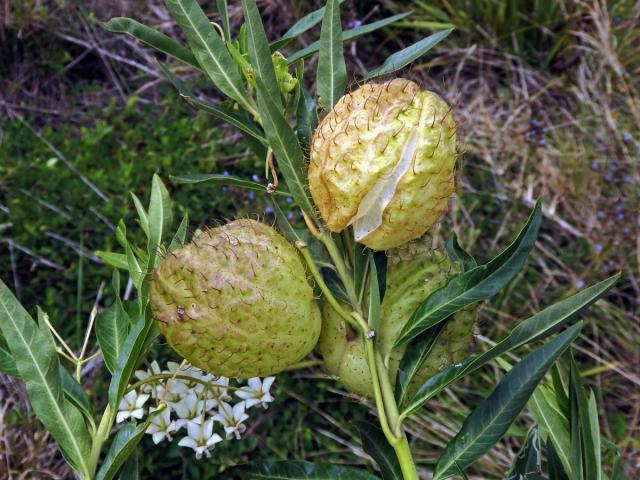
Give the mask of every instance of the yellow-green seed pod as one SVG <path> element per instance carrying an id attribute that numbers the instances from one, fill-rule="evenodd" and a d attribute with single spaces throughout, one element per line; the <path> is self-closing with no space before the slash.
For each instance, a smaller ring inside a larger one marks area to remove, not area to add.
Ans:
<path id="1" fill-rule="evenodd" d="M 338 232 L 353 224 L 355 240 L 375 250 L 387 250 L 422 236 L 440 218 L 447 208 L 448 200 L 454 190 L 455 165 L 457 156 L 456 141 L 456 126 L 447 103 L 434 92 L 420 90 L 417 84 L 407 79 L 395 79 L 388 82 L 366 84 L 341 98 L 330 113 L 324 118 L 313 135 L 308 180 L 311 194 L 327 226 L 331 231 Z"/>
<path id="2" fill-rule="evenodd" d="M 446 283 L 449 276 L 455 272 L 454 266 L 441 252 L 422 249 L 413 242 L 402 247 L 402 251 L 395 251 L 390 255 L 387 273 L 387 287 L 380 313 L 380 327 L 376 334 L 377 348 L 383 357 L 389 356 L 388 372 L 391 382 L 395 382 L 396 374 L 406 346 L 392 350 L 393 344 L 405 323 L 421 302 Z M 338 378 L 350 391 L 369 397 L 373 396 L 371 379 L 365 356 L 364 341 L 360 335 L 353 331 L 331 307 L 327 302 L 322 311 L 323 322 L 318 348 L 323 357 L 326 370 Z M 468 308 L 455 314 L 443 329 L 426 360 L 414 378 L 409 388 L 409 395 L 413 394 L 421 384 L 444 367 L 458 361 L 466 355 L 472 336 L 476 315 L 474 308 Z"/>
<path id="3" fill-rule="evenodd" d="M 245 219 L 206 231 L 182 248 L 168 254 L 154 271 L 151 283 L 150 303 L 153 316 L 170 345 L 194 366 L 217 375 L 240 378 L 271 375 L 280 372 L 305 357 L 316 345 L 321 325 L 320 312 L 302 262 L 295 248 L 271 227 L 256 221 Z"/>

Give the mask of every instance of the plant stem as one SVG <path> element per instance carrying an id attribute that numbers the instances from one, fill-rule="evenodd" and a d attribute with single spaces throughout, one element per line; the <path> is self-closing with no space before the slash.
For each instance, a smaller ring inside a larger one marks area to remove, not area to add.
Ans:
<path id="1" fill-rule="evenodd" d="M 93 439 L 91 452 L 88 464 L 89 470 L 89 475 L 88 479 L 94 478 L 96 472 L 101 451 L 104 442 L 108 439 L 112 426 L 114 420 L 115 412 L 112 412 L 110 406 L 107 404 L 102 416 L 100 423 Z"/>
<path id="2" fill-rule="evenodd" d="M 399 441 L 393 446 L 400 465 L 404 480 L 419 480 L 419 478 L 409 445 L 403 430 Z"/>

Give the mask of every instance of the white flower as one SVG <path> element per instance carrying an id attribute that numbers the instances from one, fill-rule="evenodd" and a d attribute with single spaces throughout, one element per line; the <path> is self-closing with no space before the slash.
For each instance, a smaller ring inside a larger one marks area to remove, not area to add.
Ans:
<path id="1" fill-rule="evenodd" d="M 258 377 L 250 378 L 248 381 L 248 385 L 239 389 L 234 393 L 245 401 L 247 410 L 253 406 L 260 404 L 266 409 L 267 407 L 267 403 L 271 402 L 275 399 L 270 395 L 269 391 L 276 377 L 270 376 L 272 377 L 267 377 L 262 380 Z"/>
<path id="2" fill-rule="evenodd" d="M 204 453 L 208 458 L 210 455 L 210 450 L 214 448 L 215 444 L 223 440 L 219 435 L 213 433 L 213 420 L 209 419 L 201 425 L 194 423 L 187 424 L 188 436 L 184 437 L 179 441 L 178 445 L 192 448 L 196 453 L 196 458 L 200 459 Z"/>
<path id="3" fill-rule="evenodd" d="M 144 415 L 144 411 L 143 406 L 150 396 L 147 394 L 138 394 L 134 389 L 126 394 L 120 402 L 115 422 L 120 423 L 128 418 L 142 419 Z"/>
<path id="4" fill-rule="evenodd" d="M 160 374 L 161 372 L 160 368 L 157 362 L 154 360 L 151 364 L 149 370 L 136 370 L 134 374 L 138 380 L 145 380 L 151 376 L 154 375 Z M 156 398 L 153 394 L 154 390 L 151 383 L 147 383 L 142 386 L 141 389 L 142 392 L 152 394 L 153 397 Z"/>
<path id="5" fill-rule="evenodd" d="M 173 378 L 175 379 L 168 379 L 166 383 L 161 382 L 156 385 L 156 396 L 164 401 L 170 408 L 175 409 L 175 405 L 180 404 L 189 393 L 189 388 L 183 381 Z"/>
<path id="6" fill-rule="evenodd" d="M 208 397 L 217 400 L 218 402 L 229 401 L 232 399 L 228 394 L 229 378 L 225 377 L 220 377 L 210 381 L 210 386 L 208 390 Z"/>
<path id="7" fill-rule="evenodd" d="M 244 401 L 242 401 L 233 406 L 225 402 L 221 402 L 219 405 L 217 414 L 213 415 L 212 419 L 217 421 L 224 425 L 224 429 L 226 433 L 226 438 L 231 439 L 234 435 L 236 439 L 240 439 L 241 434 L 246 430 L 246 426 L 241 423 L 249 418 L 245 411 L 246 406 Z"/>
<path id="8" fill-rule="evenodd" d="M 166 439 L 170 441 L 172 440 L 171 433 L 176 431 L 176 423 L 170 419 L 170 410 L 166 407 L 162 412 L 158 413 L 151 421 L 145 433 L 151 434 L 155 444 L 157 444 L 166 438 Z M 156 411 L 158 409 L 151 407 L 150 412 Z"/>
<path id="9" fill-rule="evenodd" d="M 176 430 L 180 429 L 184 426 L 188 427 L 190 423 L 194 423 L 198 424 L 202 423 L 203 418 L 205 414 L 216 406 L 217 402 L 214 400 L 203 400 L 194 392 L 190 392 L 181 402 L 174 404 L 173 408 L 179 418 L 176 422 Z"/>

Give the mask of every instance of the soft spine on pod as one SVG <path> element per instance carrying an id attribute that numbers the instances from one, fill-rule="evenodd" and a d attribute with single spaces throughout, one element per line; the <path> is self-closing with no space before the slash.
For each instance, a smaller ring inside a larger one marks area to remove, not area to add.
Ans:
<path id="1" fill-rule="evenodd" d="M 271 375 L 280 372 L 306 356 L 317 343 L 321 324 L 320 313 L 298 252 L 274 228 L 246 218 L 204 232 L 187 245 L 166 255 L 154 272 L 151 283 L 150 302 L 153 316 L 170 345 L 194 366 L 217 375 L 240 378 Z"/>

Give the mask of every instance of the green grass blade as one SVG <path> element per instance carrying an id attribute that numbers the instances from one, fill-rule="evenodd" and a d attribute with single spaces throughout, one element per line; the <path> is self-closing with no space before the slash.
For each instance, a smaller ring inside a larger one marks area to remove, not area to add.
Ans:
<path id="1" fill-rule="evenodd" d="M 455 276 L 443 287 L 435 292 L 420 305 L 405 325 L 395 341 L 394 348 L 399 346 L 413 339 L 432 326 L 442 321 L 454 313 L 476 302 L 489 299 L 496 294 L 519 273 L 535 243 L 541 222 L 541 205 L 538 201 L 527 222 L 513 243 L 491 261 L 486 264 Z"/>
<path id="2" fill-rule="evenodd" d="M 390 74 L 399 70 L 421 57 L 439 43 L 451 33 L 453 29 L 448 29 L 439 31 L 408 47 L 393 54 L 386 59 L 382 65 L 367 73 L 364 79 L 369 80 L 377 77 Z"/>
<path id="3" fill-rule="evenodd" d="M 105 29 L 113 33 L 127 34 L 143 43 L 185 63 L 194 67 L 199 70 L 202 68 L 191 51 L 178 43 L 166 35 L 152 28 L 142 24 L 132 19 L 124 17 L 115 17 L 102 24 Z"/>
<path id="4" fill-rule="evenodd" d="M 267 190 L 266 186 L 259 183 L 237 177 L 218 174 L 197 174 L 193 175 L 170 176 L 171 180 L 179 184 L 187 184 L 210 183 L 217 185 L 227 185 L 260 192 L 271 195 Z M 293 196 L 289 192 L 278 189 L 272 194 L 287 197 Z"/>
<path id="5" fill-rule="evenodd" d="M 540 381 L 557 358 L 565 351 L 580 332 L 582 324 L 578 323 L 565 331 L 543 346 L 526 356 L 507 373 L 492 392 L 467 418 L 458 433 L 447 446 L 438 461 L 434 475 L 434 480 L 450 477 L 471 464 L 501 439 L 526 403 Z"/>
<path id="6" fill-rule="evenodd" d="M 165 76 L 179 93 L 183 99 L 193 106 L 214 116 L 236 127 L 243 132 L 258 140 L 262 144 L 266 146 L 267 142 L 259 128 L 256 124 L 222 107 L 205 102 L 196 97 L 179 78 L 174 75 L 165 65 L 159 63 L 160 68 Z"/>
<path id="7" fill-rule="evenodd" d="M 173 17 L 184 32 L 192 51 L 198 62 L 214 83 L 223 93 L 250 111 L 251 107 L 247 99 L 242 78 L 236 65 L 229 53 L 222 39 L 214 28 L 196 0 L 165 0 L 165 4 Z"/>
<path id="8" fill-rule="evenodd" d="M 289 191 L 300 208 L 311 218 L 316 218 L 306 187 L 306 168 L 303 154 L 295 134 L 280 110 L 270 97 L 262 81 L 256 78 L 258 98 L 258 105 L 267 137 L 275 155 L 280 170 L 283 175 Z"/>
<path id="9" fill-rule="evenodd" d="M 58 355 L 52 342 L 38 327 L 36 323 L 22 306 L 4 283 L 0 279 L 0 330 L 7 342 L 21 378 L 24 380 L 32 407 L 37 416 L 56 441 L 73 467 L 83 474 L 88 475 L 88 468 L 86 462 L 90 452 L 90 441 L 83 417 L 79 410 L 65 398 L 60 374 Z"/>
<path id="10" fill-rule="evenodd" d="M 338 0 L 329 0 L 326 5 L 322 24 L 320 40 L 320 51 L 317 71 L 316 82 L 320 107 L 330 110 L 344 94 L 347 82 L 346 64 L 344 59 L 341 22 L 340 15 L 340 8 Z"/>
<path id="11" fill-rule="evenodd" d="M 407 12 L 405 13 L 400 13 L 384 19 L 347 30 L 342 32 L 342 41 L 345 42 L 349 41 L 387 26 L 410 15 L 413 12 Z M 289 64 L 293 64 L 302 58 L 305 58 L 317 52 L 320 48 L 320 41 L 317 41 L 291 55 L 288 59 Z"/>
<path id="12" fill-rule="evenodd" d="M 470 357 L 459 363 L 443 369 L 424 383 L 404 409 L 403 415 L 408 415 L 418 410 L 423 404 L 456 380 L 475 371 L 500 356 L 528 343 L 545 338 L 576 317 L 610 290 L 620 277 L 619 273 L 597 284 L 587 288 L 562 301 L 548 307 L 525 320 L 516 326 L 509 335 L 491 349 L 476 357 Z"/>
<path id="13" fill-rule="evenodd" d="M 282 101 L 273 63 L 271 56 L 271 52 L 264 27 L 255 0 L 242 0 L 242 5 L 247 31 L 247 40 L 250 63 L 256 69 L 256 73 L 265 85 L 268 92 L 276 105 L 282 107 Z"/>

